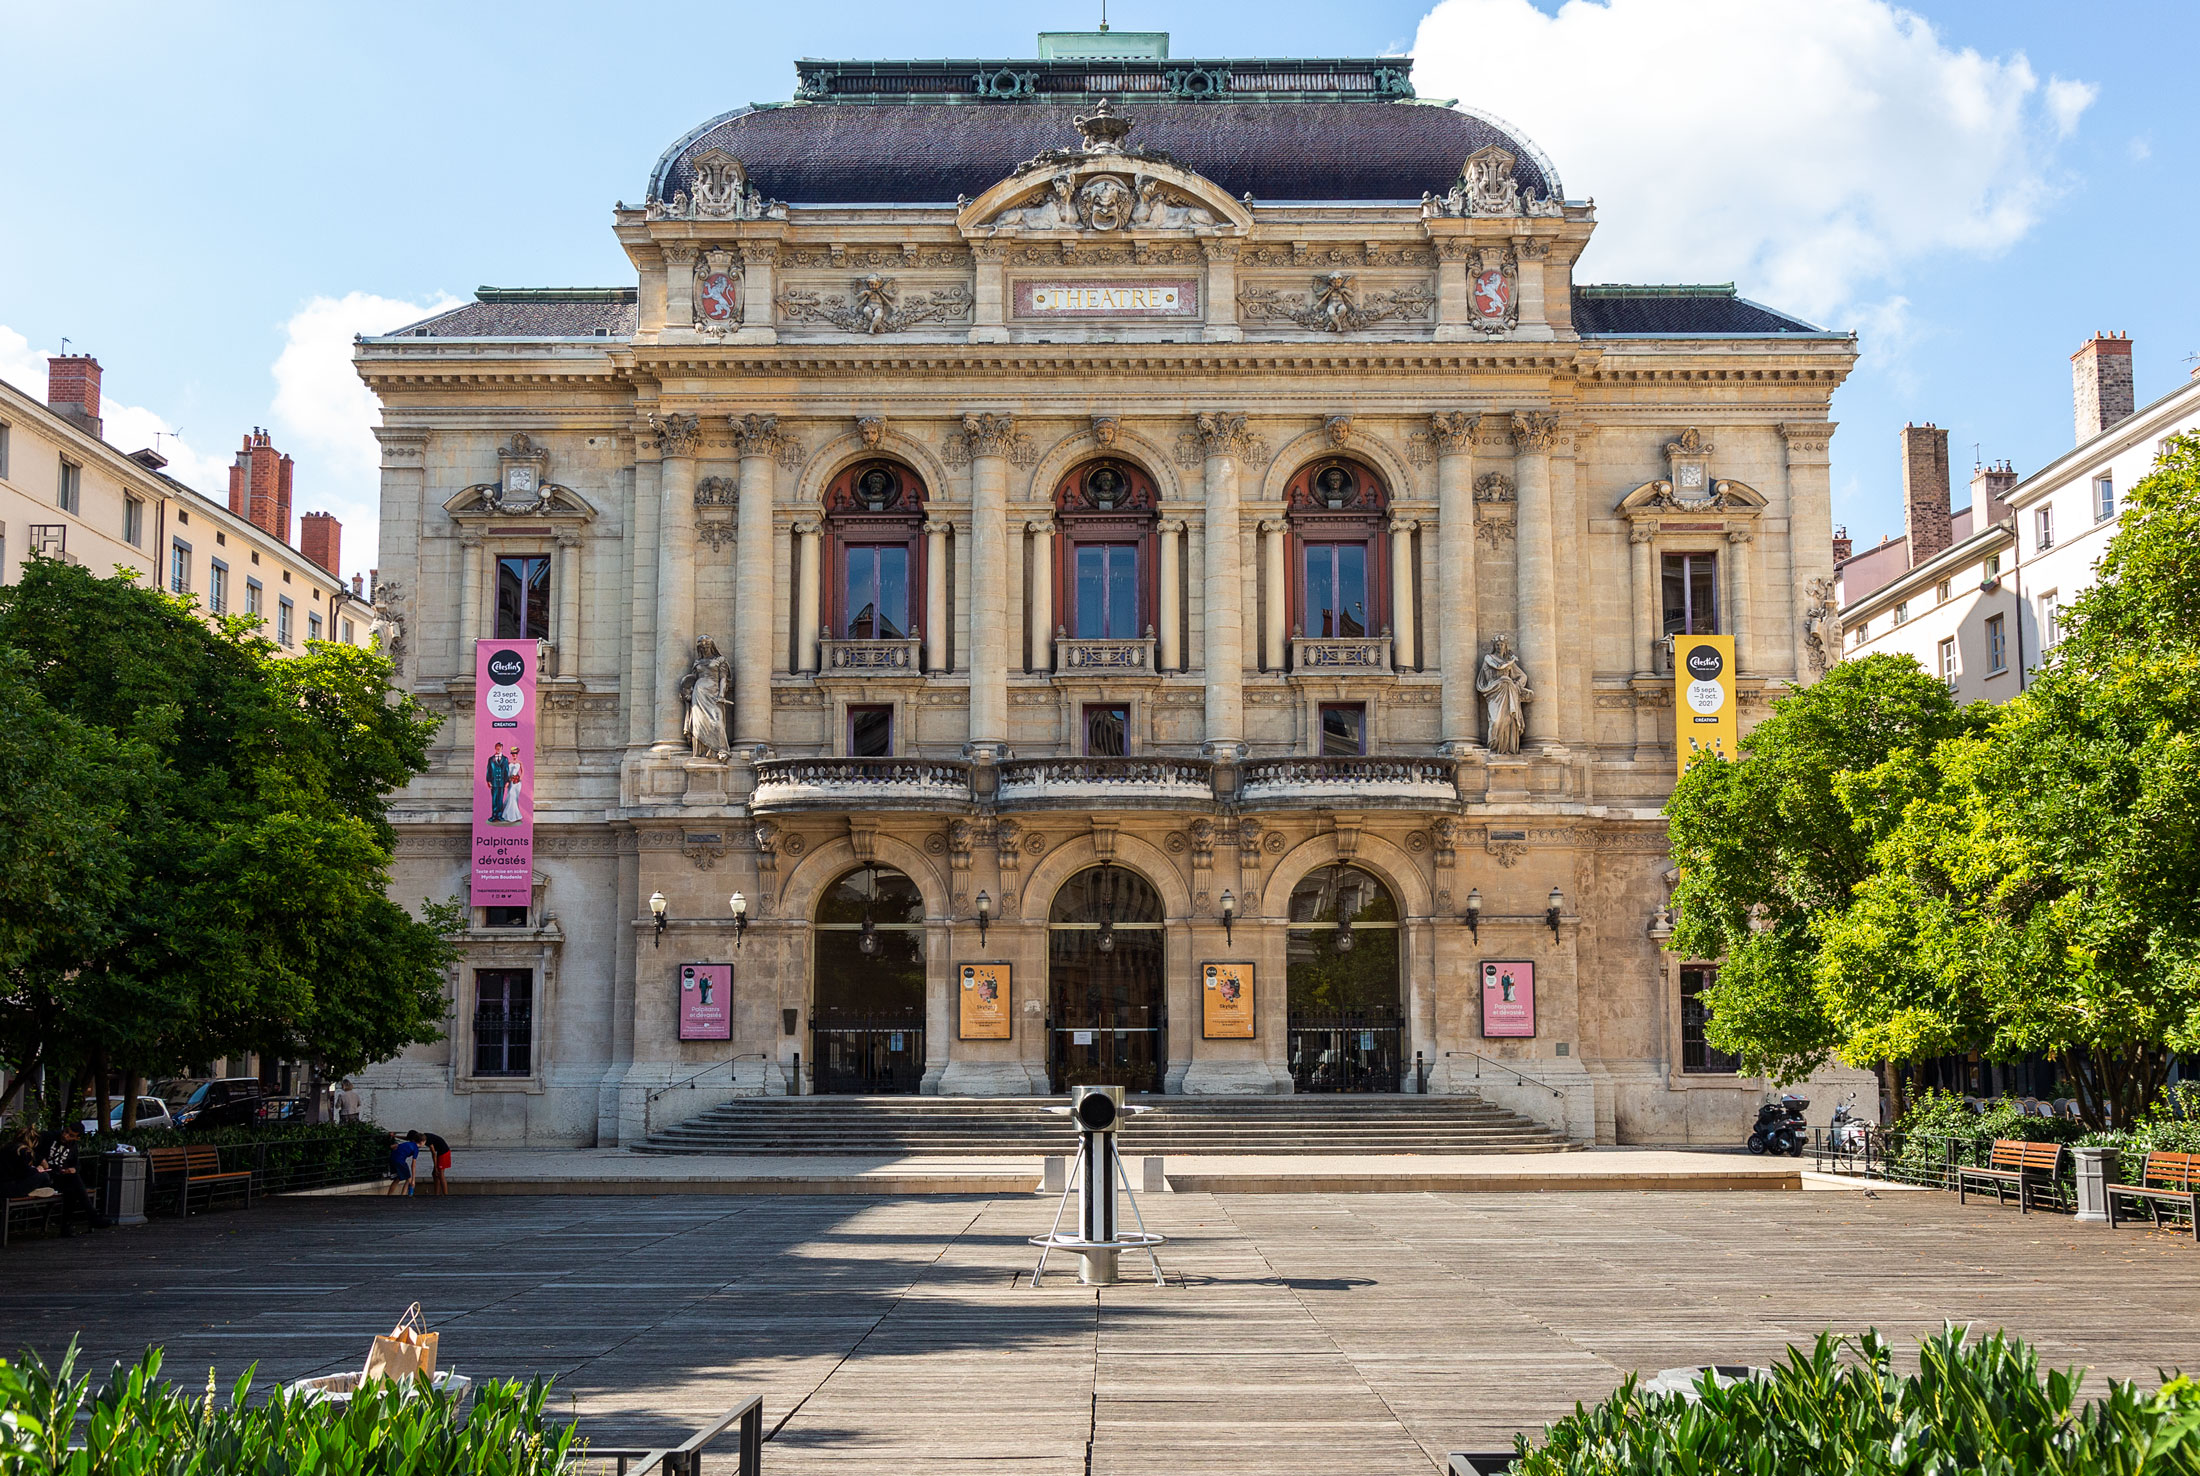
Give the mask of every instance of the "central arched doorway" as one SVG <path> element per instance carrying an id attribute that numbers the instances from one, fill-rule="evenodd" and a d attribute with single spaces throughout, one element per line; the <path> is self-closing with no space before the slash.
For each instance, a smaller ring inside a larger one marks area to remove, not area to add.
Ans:
<path id="1" fill-rule="evenodd" d="M 811 1025 L 815 1091 L 822 1093 L 914 1093 L 919 1090 L 925 1059 L 924 901 L 914 881 L 891 867 L 869 865 L 847 873 L 826 890 L 817 910 L 813 935 L 814 985 Z"/>
<path id="2" fill-rule="evenodd" d="M 1050 998 L 1048 1063 L 1051 1090 L 1059 1093 L 1083 1084 L 1115 1084 L 1135 1092 L 1159 1091 L 1166 1050 L 1164 911 L 1159 893 L 1144 878 L 1123 868 L 1103 864 L 1071 876 L 1056 893 L 1049 919 Z"/>
<path id="3" fill-rule="evenodd" d="M 1287 1053 L 1297 1092 L 1393 1092 L 1399 1090 L 1403 1033 L 1398 909 L 1392 893 L 1374 875 L 1340 863 L 1308 874 L 1290 895 L 1287 947 Z"/>

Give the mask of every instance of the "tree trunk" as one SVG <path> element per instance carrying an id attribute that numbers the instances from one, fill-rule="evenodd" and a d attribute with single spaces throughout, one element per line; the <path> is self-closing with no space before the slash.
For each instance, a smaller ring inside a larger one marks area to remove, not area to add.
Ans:
<path id="1" fill-rule="evenodd" d="M 132 1072 L 125 1077 L 125 1098 L 122 1111 L 121 1130 L 125 1134 L 134 1132 L 138 1125 L 138 1108 L 143 1079 Z"/>
<path id="2" fill-rule="evenodd" d="M 109 1075 L 105 1046 L 101 1045 L 93 1049 L 93 1071 L 96 1099 L 96 1120 L 98 1132 L 105 1132 L 111 1119 L 112 1103 L 109 1087 Z"/>
<path id="3" fill-rule="evenodd" d="M 0 1112 L 4 1112 L 19 1093 L 23 1094 L 26 1107 L 36 1099 L 29 1087 L 42 1065 L 43 1046 L 34 1045 L 30 1055 L 23 1064 L 21 1069 L 0 1093 Z"/>

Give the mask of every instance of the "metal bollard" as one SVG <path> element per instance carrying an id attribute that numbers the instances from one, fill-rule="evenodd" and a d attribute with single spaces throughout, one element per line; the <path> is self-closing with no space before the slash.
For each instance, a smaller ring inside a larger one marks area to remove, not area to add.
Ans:
<path id="1" fill-rule="evenodd" d="M 1144 1157 L 1141 1187 L 1142 1192 L 1156 1193 L 1169 1192 L 1165 1177 L 1163 1157 L 1158 1155 Z"/>
<path id="2" fill-rule="evenodd" d="M 1147 1252 L 1157 1286 L 1164 1282 L 1154 1249 L 1164 1238 L 1146 1231 L 1128 1182 L 1124 1180 L 1115 1134 L 1125 1113 L 1122 1086 L 1081 1086 L 1073 1089 L 1072 1105 L 1067 1110 L 1079 1131 L 1079 1151 L 1071 1174 L 1078 1203 L 1077 1231 L 1065 1235 L 1060 1224 L 1069 1207 L 1070 1189 L 1066 1186 L 1053 1225 L 1047 1235 L 1030 1238 L 1043 1251 L 1033 1272 L 1033 1287 L 1041 1286 L 1048 1254 L 1059 1247 L 1081 1257 L 1080 1283 L 1102 1287 L 1118 1284 L 1118 1252 L 1127 1247 Z M 1126 1233 L 1118 1228 L 1117 1190 L 1130 1201 L 1140 1228 Z"/>
<path id="3" fill-rule="evenodd" d="M 1067 1172 L 1068 1158 L 1063 1155 L 1048 1155 L 1043 1160 L 1042 1193 L 1060 1195 L 1067 1189 Z"/>

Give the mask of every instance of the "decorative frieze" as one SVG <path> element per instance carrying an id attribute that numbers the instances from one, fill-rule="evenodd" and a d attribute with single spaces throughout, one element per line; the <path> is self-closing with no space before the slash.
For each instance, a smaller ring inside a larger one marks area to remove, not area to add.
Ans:
<path id="1" fill-rule="evenodd" d="M 850 332 L 872 335 L 903 331 L 929 322 L 959 322 L 969 319 L 975 300 L 969 288 L 958 284 L 903 296 L 891 278 L 872 273 L 855 280 L 847 296 L 829 296 L 817 289 L 784 287 L 776 303 L 781 320 L 789 323 L 818 322 Z"/>
<path id="2" fill-rule="evenodd" d="M 1287 322 L 1314 330 L 1338 333 L 1359 330 L 1389 321 L 1425 322 L 1434 308 L 1437 294 L 1425 283 L 1411 283 L 1384 291 L 1364 292 L 1356 286 L 1355 273 L 1339 271 L 1317 274 L 1309 294 L 1289 294 L 1265 284 L 1248 283 L 1237 293 L 1241 318 L 1254 322 Z"/>

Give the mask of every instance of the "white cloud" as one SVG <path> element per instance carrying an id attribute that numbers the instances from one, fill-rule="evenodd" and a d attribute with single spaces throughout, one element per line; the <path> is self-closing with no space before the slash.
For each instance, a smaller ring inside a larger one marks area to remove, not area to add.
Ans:
<path id="1" fill-rule="evenodd" d="M 1897 281 L 1908 264 L 1947 253 L 1993 255 L 2027 234 L 2051 194 L 2050 153 L 2096 95 L 2090 83 L 2039 80 L 2022 54 L 2000 60 L 1944 45 L 1926 20 L 1879 0 L 1577 0 L 1546 16 L 1525 0 L 1444 0 L 1422 21 L 1415 48 L 1415 87 L 1426 96 L 1452 96 L 1517 125 L 1554 160 L 1570 196 L 1597 198 L 1600 222 L 1578 280 L 1670 282 L 1736 279 L 1746 294 L 1822 322 L 1856 310 L 1858 299 Z"/>
<path id="2" fill-rule="evenodd" d="M 171 421 L 153 410 L 121 402 L 108 391 L 119 376 L 104 365 L 101 408 L 103 440 L 126 452 L 152 447 L 168 459 L 167 474 L 218 500 L 226 500 L 228 457 L 222 454 L 203 454 L 179 436 Z M 46 362 L 55 351 L 33 349 L 24 335 L 0 324 L 0 377 L 43 404 L 46 396 Z"/>
<path id="3" fill-rule="evenodd" d="M 380 420 L 377 402 L 351 366 L 354 335 L 382 333 L 458 304 L 446 295 L 424 305 L 354 291 L 341 298 L 315 297 L 298 310 L 285 324 L 286 344 L 272 367 L 277 386 L 272 408 L 274 439 L 297 460 L 294 509 L 330 511 L 342 522 L 342 560 L 346 573 L 373 565 L 379 532 L 379 451 L 371 429 Z"/>

